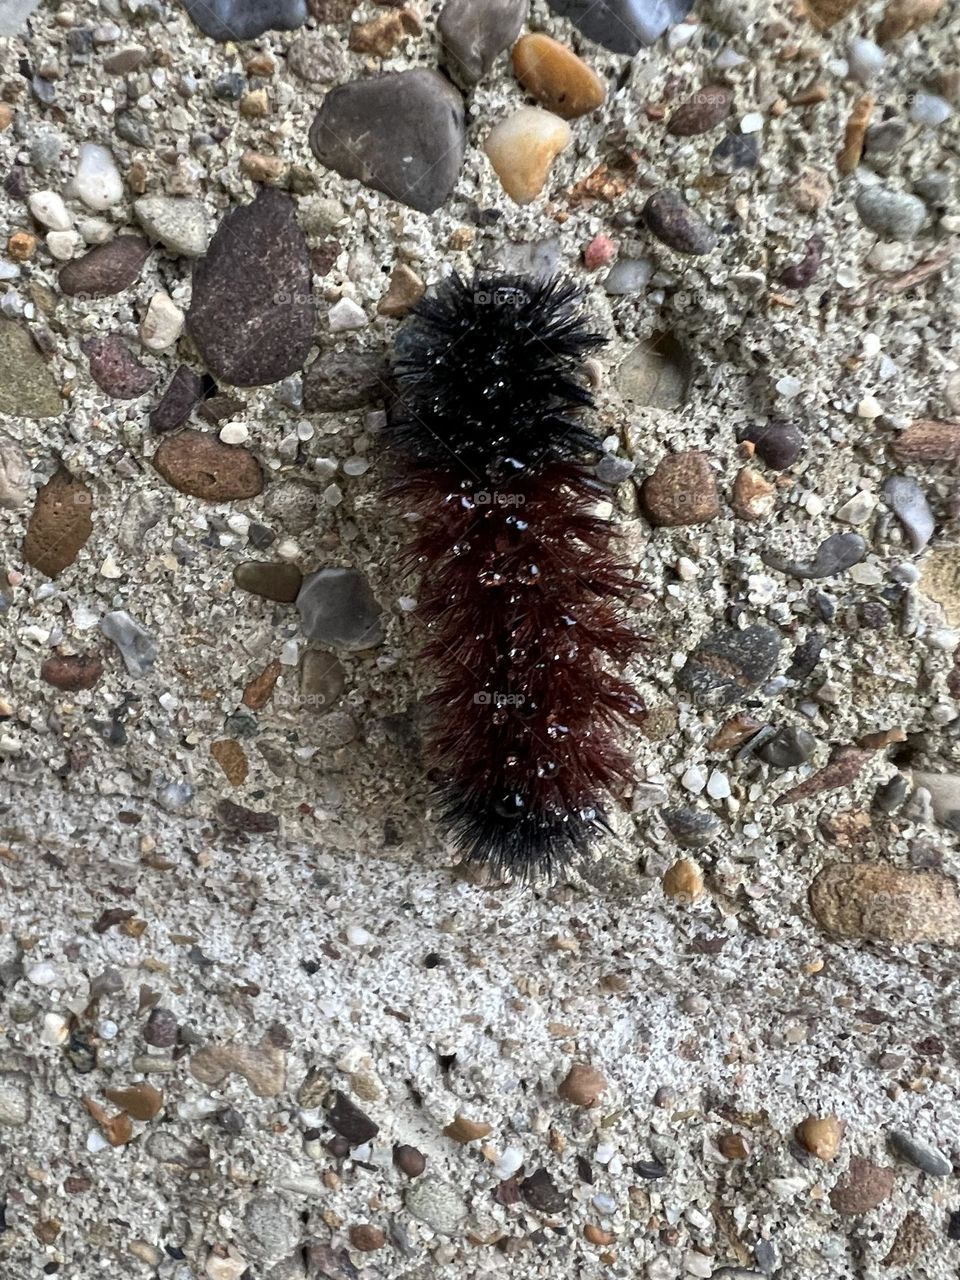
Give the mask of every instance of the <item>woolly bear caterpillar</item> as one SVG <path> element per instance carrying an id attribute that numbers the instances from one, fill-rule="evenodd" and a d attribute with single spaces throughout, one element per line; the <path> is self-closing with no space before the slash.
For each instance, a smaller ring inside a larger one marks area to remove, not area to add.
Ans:
<path id="1" fill-rule="evenodd" d="M 429 631 L 423 655 L 438 674 L 432 698 L 431 760 L 443 777 L 439 797 L 440 818 L 462 855 L 523 878 L 554 874 L 587 849 L 604 823 L 604 800 L 634 773 L 618 738 L 627 722 L 643 719 L 643 707 L 632 685 L 617 673 L 636 654 L 641 640 L 622 617 L 622 602 L 635 584 L 614 553 L 615 527 L 596 515 L 593 505 L 608 494 L 587 463 L 601 443 L 581 419 L 594 402 L 579 372 L 584 355 L 605 343 L 582 316 L 580 291 L 570 280 L 498 276 L 465 282 L 454 273 L 417 306 L 398 332 L 394 362 L 397 397 L 384 437 L 394 476 L 389 495 L 418 517 L 405 565 L 422 576 L 418 615 Z"/>

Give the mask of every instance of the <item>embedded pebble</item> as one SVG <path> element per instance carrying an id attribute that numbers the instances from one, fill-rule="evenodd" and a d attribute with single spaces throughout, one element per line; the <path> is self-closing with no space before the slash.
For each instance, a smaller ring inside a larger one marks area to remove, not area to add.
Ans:
<path id="1" fill-rule="evenodd" d="M 881 48 L 873 40 L 860 36 L 854 36 L 847 45 L 847 56 L 850 75 L 865 86 L 870 85 L 883 71 L 886 65 L 886 56 Z"/>
<path id="2" fill-rule="evenodd" d="M 102 145 L 91 143 L 83 143 L 80 148 L 76 180 L 77 193 L 81 201 L 90 209 L 97 212 L 109 209 L 123 198 L 123 181 L 111 151 Z"/>
<path id="3" fill-rule="evenodd" d="M 304 32 L 292 42 L 287 52 L 286 65 L 294 74 L 307 83 L 316 84 L 327 84 L 335 82 L 342 72 L 344 65 L 344 53 L 339 40 L 317 32 Z"/>
<path id="4" fill-rule="evenodd" d="M 73 219 L 66 206 L 62 196 L 55 192 L 48 190 L 32 193 L 28 200 L 28 207 L 33 217 L 45 227 L 51 230 L 64 232 L 72 230 Z"/>
<path id="5" fill-rule="evenodd" d="M 170 431 L 183 424 L 203 397 L 203 379 L 187 365 L 180 365 L 177 369 L 158 403 L 150 410 L 149 421 L 153 430 L 159 432 Z"/>
<path id="6" fill-rule="evenodd" d="M 469 89 L 479 83 L 491 70 L 498 56 L 513 45 L 519 35 L 528 10 L 528 0 L 446 0 L 436 25 L 441 44 L 441 58 L 450 75 L 462 88 Z"/>
<path id="7" fill-rule="evenodd" d="M 151 388 L 155 381 L 155 374 L 138 360 L 133 355 L 120 336 L 116 334 L 107 334 L 100 337 L 92 338 L 81 343 L 81 349 L 88 359 L 91 375 L 99 387 L 108 395 L 117 399 L 136 399 Z"/>
<path id="8" fill-rule="evenodd" d="M 415 209 L 428 213 L 440 208 L 454 188 L 463 163 L 466 143 L 463 101 L 458 91 L 439 73 L 427 67 L 340 84 L 326 95 L 309 132 L 310 147 L 321 164 Z"/>
<path id="9" fill-rule="evenodd" d="M 903 527 L 913 552 L 920 552 L 927 544 L 935 531 L 935 520 L 923 489 L 912 477 L 892 476 L 885 482 L 883 490 L 884 496 Z"/>
<path id="10" fill-rule="evenodd" d="M 166 437 L 154 454 L 152 464 L 166 480 L 181 492 L 212 502 L 226 502 L 256 497 L 263 489 L 263 473 L 255 457 L 245 449 L 224 444 L 212 434 L 186 429 L 175 436 Z"/>
<path id="11" fill-rule="evenodd" d="M 680 807 L 663 811 L 663 816 L 668 828 L 678 843 L 687 848 L 699 848 L 710 844 L 720 832 L 720 822 L 716 815 L 705 809 L 696 809 L 688 807 Z"/>
<path id="12" fill-rule="evenodd" d="M 506 193 L 519 204 L 529 204 L 543 191 L 556 157 L 571 144 L 572 134 L 569 125 L 559 117 L 540 108 L 522 107 L 495 126 L 486 137 L 484 149 Z"/>
<path id="13" fill-rule="evenodd" d="M 771 628 L 757 624 L 742 631 L 734 628 L 717 632 L 705 638 L 688 658 L 677 678 L 677 685 L 690 695 L 698 706 L 722 707 L 734 703 L 768 679 L 776 666 L 781 646 L 780 638 Z"/>
<path id="14" fill-rule="evenodd" d="M 252 203 L 234 208 L 223 217 L 203 258 L 194 266 L 192 299 L 187 315 L 187 329 L 213 374 L 236 386 L 256 386 L 276 382 L 302 367 L 313 338 L 314 313 L 311 303 L 312 271 L 305 238 L 297 223 L 295 206 L 288 196 L 264 187 Z"/>
<path id="15" fill-rule="evenodd" d="M 23 557 L 26 562 L 50 578 L 54 578 L 73 563 L 93 531 L 91 515 L 94 504 L 93 492 L 82 482 L 61 466 L 38 491 L 23 542 Z"/>
<path id="16" fill-rule="evenodd" d="M 912 122 L 934 128 L 938 127 L 951 117 L 953 113 L 953 106 L 943 98 L 937 95 L 921 92 L 914 94 L 910 110 L 910 118 Z"/>
<path id="17" fill-rule="evenodd" d="M 118 610 L 105 614 L 100 623 L 100 629 L 103 635 L 114 643 L 119 651 L 129 675 L 136 679 L 146 676 L 154 665 L 157 657 L 157 647 L 152 633 L 125 610 Z"/>
<path id="18" fill-rule="evenodd" d="M 707 455 L 700 451 L 690 450 L 666 456 L 643 485 L 642 496 L 645 509 L 652 523 L 658 526 L 686 526 L 709 522 L 717 518 L 720 510 L 717 483 Z"/>
<path id="19" fill-rule="evenodd" d="M 65 656 L 54 655 L 44 660 L 40 669 L 40 678 L 46 683 L 63 691 L 75 692 L 92 688 L 97 684 L 103 672 L 103 663 L 99 655 L 91 653 Z"/>
<path id="20" fill-rule="evenodd" d="M 176 305 L 165 291 L 159 289 L 151 298 L 140 324 L 140 337 L 144 346 L 151 352 L 161 352 L 174 345 L 182 333 L 185 319 L 183 311 Z"/>
<path id="21" fill-rule="evenodd" d="M 304 632 L 311 641 L 348 652 L 365 650 L 380 645 L 383 640 L 383 611 L 373 594 L 365 575 L 354 569 L 342 568 L 326 568 L 307 575 L 296 601 L 302 620 Z"/>
<path id="22" fill-rule="evenodd" d="M 654 272 L 654 264 L 646 259 L 631 260 L 621 258 L 612 266 L 603 283 L 603 287 L 608 294 L 618 296 L 639 292 L 649 284 Z"/>
<path id="23" fill-rule="evenodd" d="M 333 305 L 328 313 L 328 324 L 331 332 L 342 332 L 365 328 L 368 323 L 368 319 L 362 307 L 348 297 L 343 297 Z"/>
<path id="24" fill-rule="evenodd" d="M 779 769 L 795 768 L 811 759 L 817 748 L 817 740 L 810 732 L 801 726 L 790 725 L 781 727 L 774 736 L 761 745 L 756 751 L 756 755 L 767 764 Z"/>
<path id="25" fill-rule="evenodd" d="M 193 1054 L 190 1063 L 190 1071 L 194 1078 L 209 1086 L 218 1086 L 231 1075 L 239 1075 L 246 1080 L 251 1090 L 257 1097 L 266 1098 L 274 1097 L 281 1093 L 286 1081 L 287 1056 L 285 1050 L 276 1046 L 267 1039 L 259 1045 L 251 1047 L 235 1044 L 205 1046 Z"/>
<path id="26" fill-rule="evenodd" d="M 708 85 L 697 90 L 673 111 L 667 125 L 668 133 L 678 137 L 690 137 L 705 133 L 719 126 L 732 110 L 733 92 L 728 87 L 720 85 Z"/>
<path id="27" fill-rule="evenodd" d="M 567 120 L 587 114 L 602 106 L 606 98 L 606 87 L 596 72 L 570 49 L 543 33 L 535 32 L 523 36 L 512 49 L 513 70 L 521 86 L 548 110 Z"/>
<path id="28" fill-rule="evenodd" d="M 387 290 L 380 299 L 377 305 L 377 313 L 392 318 L 402 318 L 419 302 L 426 292 L 425 284 L 418 274 L 405 264 L 398 264 L 392 272 Z"/>
<path id="29" fill-rule="evenodd" d="M 860 1215 L 871 1211 L 889 1198 L 893 1191 L 896 1180 L 894 1170 L 887 1166 L 879 1166 L 864 1157 L 852 1156 L 846 1171 L 834 1186 L 829 1195 L 830 1204 L 836 1212 L 845 1215 Z"/>
<path id="30" fill-rule="evenodd" d="M 812 560 L 800 561 L 790 559 L 770 550 L 762 552 L 762 558 L 765 564 L 780 571 L 802 579 L 819 579 L 839 575 L 862 561 L 867 553 L 867 544 L 861 535 L 854 533 L 839 533 L 830 536 L 819 546 Z"/>
<path id="31" fill-rule="evenodd" d="M 682 22 L 693 8 L 693 0 L 548 0 L 551 10 L 569 19 L 589 39 L 617 53 L 633 56 L 644 46 L 652 45 L 674 24 Z"/>
<path id="32" fill-rule="evenodd" d="M 65 407 L 50 369 L 34 342 L 28 329 L 14 320 L 0 317 L 0 368 L 3 372 L 0 382 L 0 414 L 35 419 L 58 416 Z"/>
<path id="33" fill-rule="evenodd" d="M 234 581 L 241 589 L 266 599 L 286 603 L 295 603 L 302 584 L 302 573 L 295 565 L 273 562 L 250 562 L 238 564 L 234 570 Z"/>
<path id="34" fill-rule="evenodd" d="M 95 247 L 81 257 L 67 263 L 59 272 L 58 280 L 62 292 L 68 296 L 82 298 L 97 298 L 115 295 L 133 284 L 138 278 L 149 253 L 149 244 L 139 236 L 121 235 L 105 244 Z"/>
<path id="35" fill-rule="evenodd" d="M 862 187 L 856 198 L 856 208 L 864 225 L 877 234 L 893 240 L 902 241 L 912 240 L 924 226 L 927 218 L 927 210 L 922 200 L 916 196 L 876 185 Z"/>
<path id="36" fill-rule="evenodd" d="M 408 1212 L 439 1235 L 452 1236 L 460 1234 L 467 1214 L 467 1207 L 459 1191 L 451 1184 L 433 1175 L 428 1174 L 418 1179 L 404 1191 L 404 1204 Z"/>
<path id="37" fill-rule="evenodd" d="M 28 459 L 16 441 L 4 435 L 0 435 L 0 508 L 15 510 L 25 504 L 28 496 L 31 471 Z"/>
<path id="38" fill-rule="evenodd" d="M 271 30 L 294 30 L 306 21 L 308 13 L 306 0 L 183 0 L 185 8 L 200 30 L 213 39 L 222 42 L 253 39 Z"/>
<path id="39" fill-rule="evenodd" d="M 930 1176 L 940 1178 L 950 1176 L 953 1172 L 952 1162 L 936 1147 L 902 1131 L 892 1130 L 889 1135 L 891 1145 L 896 1153 Z"/>
<path id="40" fill-rule="evenodd" d="M 303 408 L 310 413 L 326 413 L 359 409 L 384 402 L 387 398 L 391 376 L 390 365 L 382 349 L 365 350 L 350 348 L 342 352 L 332 351 L 323 352 L 305 370 L 303 384 Z"/>
<path id="41" fill-rule="evenodd" d="M 141 226 L 148 235 L 159 242 L 171 253 L 177 256 L 198 257 L 206 252 L 214 229 L 212 220 L 204 205 L 197 200 L 183 197 L 153 195 L 141 197 L 134 202 L 134 213 Z"/>
<path id="42" fill-rule="evenodd" d="M 716 248 L 719 242 L 718 236 L 686 202 L 678 191 L 665 189 L 650 195 L 643 207 L 643 218 L 647 227 L 658 239 L 679 253 L 695 256 L 706 255 Z"/>

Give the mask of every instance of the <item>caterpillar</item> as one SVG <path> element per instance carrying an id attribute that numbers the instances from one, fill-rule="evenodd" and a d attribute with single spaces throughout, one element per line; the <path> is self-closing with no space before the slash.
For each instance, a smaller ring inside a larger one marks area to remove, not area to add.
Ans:
<path id="1" fill-rule="evenodd" d="M 595 510 L 608 493 L 589 464 L 602 445 L 584 420 L 594 403 L 583 373 L 583 358 L 606 342 L 585 320 L 582 290 L 566 277 L 479 276 L 470 282 L 453 273 L 417 304 L 397 332 L 392 363 L 395 396 L 382 440 L 391 472 L 388 497 L 414 524 L 401 567 L 420 575 L 417 617 L 427 630 L 421 656 L 438 675 L 430 697 L 429 759 L 438 778 L 438 818 L 461 856 L 522 880 L 552 877 L 590 850 L 607 825 L 605 804 L 635 772 L 621 742 L 624 728 L 644 717 L 643 703 L 622 669 L 637 653 L 642 640 L 626 621 L 623 605 L 637 583 L 615 555 L 616 526 Z"/>

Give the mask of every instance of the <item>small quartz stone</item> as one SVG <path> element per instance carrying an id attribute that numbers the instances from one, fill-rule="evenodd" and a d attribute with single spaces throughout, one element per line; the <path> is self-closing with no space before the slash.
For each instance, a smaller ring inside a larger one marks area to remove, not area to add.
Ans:
<path id="1" fill-rule="evenodd" d="M 606 100 L 606 89 L 600 77 L 570 49 L 543 33 L 531 33 L 522 37 L 513 48 L 512 57 L 514 72 L 523 88 L 548 110 L 565 119 L 573 119 L 598 109 Z"/>
<path id="2" fill-rule="evenodd" d="M 452 79 L 468 91 L 490 72 L 498 55 L 511 46 L 518 37 L 528 10 L 528 0 L 446 0 L 437 23 L 437 30 L 441 40 L 442 60 Z"/>
<path id="3" fill-rule="evenodd" d="M 332 306 L 328 314 L 328 323 L 332 332 L 340 332 L 361 329 L 367 327 L 368 319 L 362 307 L 349 298 L 344 297 Z"/>
<path id="4" fill-rule="evenodd" d="M 484 149 L 507 194 L 520 205 L 530 203 L 542 192 L 556 157 L 571 144 L 572 136 L 569 125 L 557 116 L 540 108 L 522 107 L 493 128 L 486 138 Z"/>
<path id="5" fill-rule="evenodd" d="M 67 232 L 72 229 L 73 220 L 61 196 L 50 190 L 33 193 L 28 200 L 28 206 L 33 217 L 46 228 L 54 231 Z"/>
<path id="6" fill-rule="evenodd" d="M 123 198 L 123 182 L 111 152 L 108 148 L 94 143 L 83 143 L 80 148 L 76 181 L 77 193 L 82 202 L 92 211 L 103 211 L 118 203 Z"/>
<path id="7" fill-rule="evenodd" d="M 348 652 L 369 649 L 381 644 L 383 639 L 382 608 L 374 597 L 366 577 L 357 570 L 342 568 L 328 568 L 312 573 L 305 578 L 296 602 L 302 618 L 304 633 L 314 642 Z"/>
<path id="8" fill-rule="evenodd" d="M 921 551 L 931 539 L 935 529 L 935 520 L 924 492 L 918 483 L 912 477 L 894 476 L 886 481 L 883 491 L 885 498 L 901 523 L 914 553 Z"/>
<path id="9" fill-rule="evenodd" d="M 176 305 L 165 291 L 159 289 L 151 298 L 141 322 L 140 335 L 143 345 L 151 352 L 163 351 L 174 345 L 183 331 L 185 317 L 183 311 Z"/>
<path id="10" fill-rule="evenodd" d="M 100 631 L 117 646 L 129 674 L 134 678 L 141 678 L 150 672 L 158 655 L 153 635 L 126 611 L 118 610 L 107 614 L 100 621 Z"/>

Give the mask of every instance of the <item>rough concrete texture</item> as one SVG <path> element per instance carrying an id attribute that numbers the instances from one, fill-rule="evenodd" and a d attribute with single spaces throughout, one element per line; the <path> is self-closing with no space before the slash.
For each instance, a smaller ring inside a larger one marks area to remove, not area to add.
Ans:
<path id="1" fill-rule="evenodd" d="M 435 1276 L 699 1278 L 955 1277 L 960 1145 L 956 923 L 958 760 L 956 419 L 959 415 L 956 4 L 893 3 L 884 55 L 851 40 L 876 35 L 886 4 L 817 3 L 818 27 L 793 4 L 700 2 L 691 20 L 631 59 L 593 44 L 537 0 L 526 23 L 575 49 L 607 83 L 606 105 L 577 120 L 539 198 L 521 207 L 508 201 L 481 147 L 490 127 L 527 102 L 503 54 L 468 101 L 466 159 L 452 195 L 426 215 L 319 166 L 307 138 L 328 87 L 373 73 L 439 65 L 435 11 L 351 35 L 392 8 L 314 0 L 306 28 L 215 44 L 173 3 L 80 0 L 42 6 L 0 50 L 0 1276 L 222 1280 L 422 1280 Z M 635 620 L 651 639 L 636 678 L 652 713 L 632 747 L 639 772 L 595 858 L 552 887 L 493 884 L 456 861 L 432 818 L 420 703 L 431 677 L 418 661 L 417 585 L 395 569 L 406 526 L 385 508 L 377 448 L 379 361 L 395 333 L 397 302 L 377 310 L 398 265 L 433 285 L 446 271 L 496 263 L 573 272 L 610 342 L 592 364 L 612 513 L 643 585 Z M 212 389 L 188 428 L 222 434 L 213 503 L 179 467 L 156 470 L 149 413 L 181 363 L 204 370 L 188 335 L 157 355 L 140 344 L 140 322 L 158 290 L 188 311 L 192 261 L 155 243 L 135 282 L 106 298 L 58 288 L 62 262 L 136 227 L 135 199 L 176 196 L 194 233 L 254 197 L 260 180 L 290 196 L 311 257 L 317 369 L 303 409 L 298 376 L 274 386 Z M 307 642 L 296 607 L 236 588 L 233 571 L 246 561 L 358 570 L 384 611 L 374 645 L 329 652 Z M 678 191 L 718 244 L 701 257 L 679 254 L 650 231 L 643 205 L 658 190 Z M 676 524 L 676 466 L 667 525 L 648 520 L 649 486 L 665 456 L 695 456 L 699 524 Z M 672 110 L 705 83 L 732 89 L 731 114 L 702 134 L 667 130 Z M 65 558 L 46 484 L 64 468 L 85 498 Z M 874 183 L 924 201 L 924 226 L 914 205 L 856 198 Z M 576 1063 L 600 1073 L 577 1106 L 567 1076 Z M 95 382 L 85 346 L 111 334 L 110 357 Z M 721 654 L 733 681 L 706 697 Z M 131 372 L 151 390 L 126 399 Z"/>

